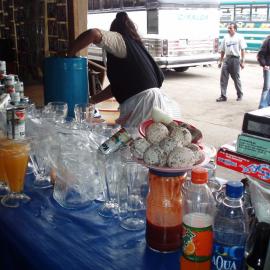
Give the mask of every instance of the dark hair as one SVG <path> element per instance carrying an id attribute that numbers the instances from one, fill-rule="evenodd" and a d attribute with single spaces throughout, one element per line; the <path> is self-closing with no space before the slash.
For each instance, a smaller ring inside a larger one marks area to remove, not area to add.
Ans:
<path id="1" fill-rule="evenodd" d="M 116 14 L 116 17 L 111 24 L 110 31 L 114 31 L 120 33 L 120 34 L 128 36 L 133 39 L 142 44 L 142 41 L 138 33 L 135 25 L 132 21 L 128 16 L 126 12 L 120 12 Z"/>
<path id="2" fill-rule="evenodd" d="M 232 22 L 228 24 L 231 25 L 234 27 L 235 31 L 237 31 L 237 24 L 235 22 Z"/>

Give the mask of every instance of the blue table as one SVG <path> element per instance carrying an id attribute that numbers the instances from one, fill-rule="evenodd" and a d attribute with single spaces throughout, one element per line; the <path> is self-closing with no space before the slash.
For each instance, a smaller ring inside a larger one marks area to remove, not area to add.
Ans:
<path id="1" fill-rule="evenodd" d="M 95 202 L 90 206 L 86 208 L 78 210 L 68 210 L 63 208 L 56 203 L 52 197 L 52 189 L 40 190 L 31 188 L 31 181 L 33 181 L 33 176 L 27 176 L 26 193 L 32 198 L 31 202 L 16 209 L 6 208 L 0 205 L 0 269 L 7 270 L 74 270 L 125 270 L 129 269 L 136 270 L 179 270 L 179 252 L 164 254 L 154 252 L 147 248 L 144 236 L 145 236 L 145 231 L 135 232 L 130 232 L 125 230 L 120 227 L 117 219 L 110 219 L 104 218 L 98 215 L 97 210 L 101 204 Z"/>

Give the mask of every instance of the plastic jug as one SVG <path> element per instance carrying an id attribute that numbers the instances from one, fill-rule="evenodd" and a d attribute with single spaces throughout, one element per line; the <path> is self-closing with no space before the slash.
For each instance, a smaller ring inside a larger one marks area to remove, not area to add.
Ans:
<path id="1" fill-rule="evenodd" d="M 79 57 L 70 58 L 66 57 L 49 57 L 45 58 L 44 69 L 44 87 L 45 105 L 49 102 L 56 101 L 60 101 L 67 102 L 68 106 L 68 116 L 74 117 L 74 105 L 80 103 L 88 103 L 89 96 L 88 91 L 88 71 L 87 58 Z"/>
<path id="2" fill-rule="evenodd" d="M 182 200 L 181 189 L 182 183 L 186 176 L 186 173 L 172 173 L 149 170 L 149 190 L 146 205 L 146 242 L 151 249 L 162 252 L 168 252 L 177 250 L 181 247 L 182 233 Z"/>

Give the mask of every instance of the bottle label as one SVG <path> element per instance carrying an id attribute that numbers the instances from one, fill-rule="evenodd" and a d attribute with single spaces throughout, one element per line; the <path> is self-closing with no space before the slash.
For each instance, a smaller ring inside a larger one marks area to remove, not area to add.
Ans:
<path id="1" fill-rule="evenodd" d="M 218 243 L 214 243 L 213 251 L 212 264 L 212 268 L 210 269 L 217 270 L 224 270 L 222 269 L 231 270 L 235 270 L 242 269 L 244 259 L 244 255 L 245 247 L 243 246 L 226 246 Z"/>
<path id="2" fill-rule="evenodd" d="M 121 146 L 126 144 L 131 138 L 127 132 L 124 128 L 122 128 L 110 138 L 102 144 L 99 146 L 99 150 L 104 154 L 110 154 L 110 153 L 118 150 Z"/>
<path id="3" fill-rule="evenodd" d="M 212 250 L 212 246 L 213 236 L 212 227 L 211 225 L 206 227 L 192 227 L 183 223 L 183 256 L 187 259 L 191 261 L 198 262 L 203 262 L 208 260 L 211 258 Z"/>

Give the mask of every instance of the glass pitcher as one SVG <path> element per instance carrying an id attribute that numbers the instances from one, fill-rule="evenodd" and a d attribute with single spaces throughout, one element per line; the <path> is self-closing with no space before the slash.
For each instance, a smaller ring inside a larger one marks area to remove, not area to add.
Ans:
<path id="1" fill-rule="evenodd" d="M 186 172 L 177 173 L 154 171 L 156 170 L 149 170 L 149 191 L 147 196 L 146 209 L 146 242 L 151 249 L 161 252 L 171 252 L 177 250 L 181 247 L 182 231 L 182 201 L 181 186 L 186 176 Z"/>

